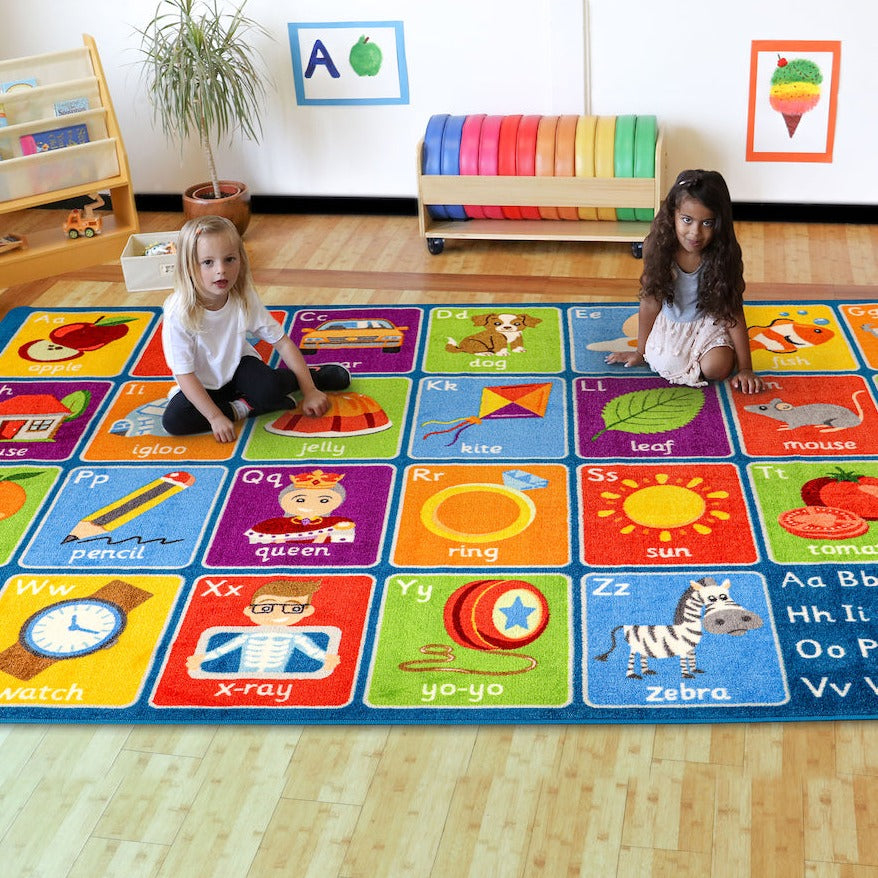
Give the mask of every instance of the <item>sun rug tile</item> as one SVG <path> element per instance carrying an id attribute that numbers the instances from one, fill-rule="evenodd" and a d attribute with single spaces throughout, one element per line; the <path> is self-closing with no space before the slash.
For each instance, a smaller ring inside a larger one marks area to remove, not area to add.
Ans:
<path id="1" fill-rule="evenodd" d="M 329 414 L 311 419 L 295 408 L 247 420 L 234 443 L 165 434 L 161 415 L 172 382 L 161 353 L 159 309 L 14 309 L 0 325 L 0 721 L 10 722 L 329 723 L 542 723 L 699 722 L 868 718 L 878 709 L 878 412 L 878 304 L 767 303 L 746 307 L 754 366 L 767 380 L 766 391 L 747 397 L 722 384 L 695 388 L 668 385 L 646 369 L 606 366 L 606 354 L 635 344 L 637 314 L 634 305 L 538 305 L 276 308 L 274 312 L 310 363 L 343 362 L 354 376 L 350 390 L 332 394 Z"/>

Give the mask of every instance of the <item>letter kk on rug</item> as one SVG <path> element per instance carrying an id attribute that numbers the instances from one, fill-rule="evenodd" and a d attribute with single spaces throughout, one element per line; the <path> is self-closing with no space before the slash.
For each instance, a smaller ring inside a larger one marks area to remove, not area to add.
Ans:
<path id="1" fill-rule="evenodd" d="M 725 385 L 696 388 L 669 385 L 646 369 L 605 365 L 606 354 L 635 344 L 637 314 L 634 305 L 527 305 L 274 309 L 309 363 L 343 362 L 354 376 L 350 390 L 331 394 L 331 411 L 315 419 L 294 408 L 241 421 L 235 443 L 166 435 L 161 416 L 172 381 L 161 354 L 159 309 L 14 309 L 0 325 L 0 718 L 8 722 L 493 723 L 701 722 L 865 718 L 878 714 L 878 304 L 774 304 L 746 306 L 754 368 L 766 378 L 766 391 L 746 397 Z"/>

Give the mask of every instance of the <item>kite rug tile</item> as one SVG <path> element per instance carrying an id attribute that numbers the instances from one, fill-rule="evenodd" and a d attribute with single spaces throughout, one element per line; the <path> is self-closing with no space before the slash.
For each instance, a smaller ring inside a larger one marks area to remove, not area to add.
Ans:
<path id="1" fill-rule="evenodd" d="M 693 388 L 667 384 L 644 367 L 607 366 L 606 354 L 635 344 L 637 315 L 634 304 L 276 308 L 272 310 L 311 364 L 342 362 L 353 374 L 350 390 L 330 393 L 331 410 L 318 419 L 291 408 L 240 422 L 236 442 L 167 435 L 161 417 L 172 383 L 161 352 L 159 309 L 13 309 L 0 324 L 0 717 L 6 722 L 243 723 L 664 723 L 871 718 L 878 709 L 878 303 L 783 303 L 746 307 L 754 366 L 767 380 L 765 391 L 745 396 L 724 384 Z"/>

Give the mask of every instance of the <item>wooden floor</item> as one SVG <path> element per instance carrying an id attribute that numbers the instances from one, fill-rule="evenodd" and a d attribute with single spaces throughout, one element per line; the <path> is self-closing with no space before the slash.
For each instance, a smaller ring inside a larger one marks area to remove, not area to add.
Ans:
<path id="1" fill-rule="evenodd" d="M 878 877 L 878 723 L 836 723 L 630 726 L 324 727 L 0 726 L 0 827 L 2 875 L 45 878 L 307 876 L 311 878 L 461 878 L 465 876 L 688 876 L 850 878 Z M 412 217 L 256 216 L 246 237 L 258 284 L 266 303 L 287 306 L 336 303 L 634 300 L 640 267 L 625 245 L 449 241 L 442 256 L 429 256 Z M 750 299 L 840 298 L 878 301 L 878 227 L 739 223 Z M 37 306 L 158 305 L 165 293 L 128 294 L 115 263 L 0 291 L 0 314 L 19 303 Z M 178 214 L 150 214 L 140 217 L 145 231 L 179 228 Z M 14 231 L 26 233 L 30 222 L 46 222 L 46 213 L 34 212 L 19 219 Z"/>

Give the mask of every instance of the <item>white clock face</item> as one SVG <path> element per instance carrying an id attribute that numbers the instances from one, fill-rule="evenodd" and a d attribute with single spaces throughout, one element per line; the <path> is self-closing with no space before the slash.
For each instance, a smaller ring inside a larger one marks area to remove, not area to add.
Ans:
<path id="1" fill-rule="evenodd" d="M 114 604 L 92 599 L 75 599 L 57 603 L 37 613 L 29 619 L 23 632 L 23 639 L 26 646 L 37 653 L 51 657 L 66 658 L 84 655 L 99 649 L 118 636 L 125 624 L 125 619 L 121 611 Z"/>

